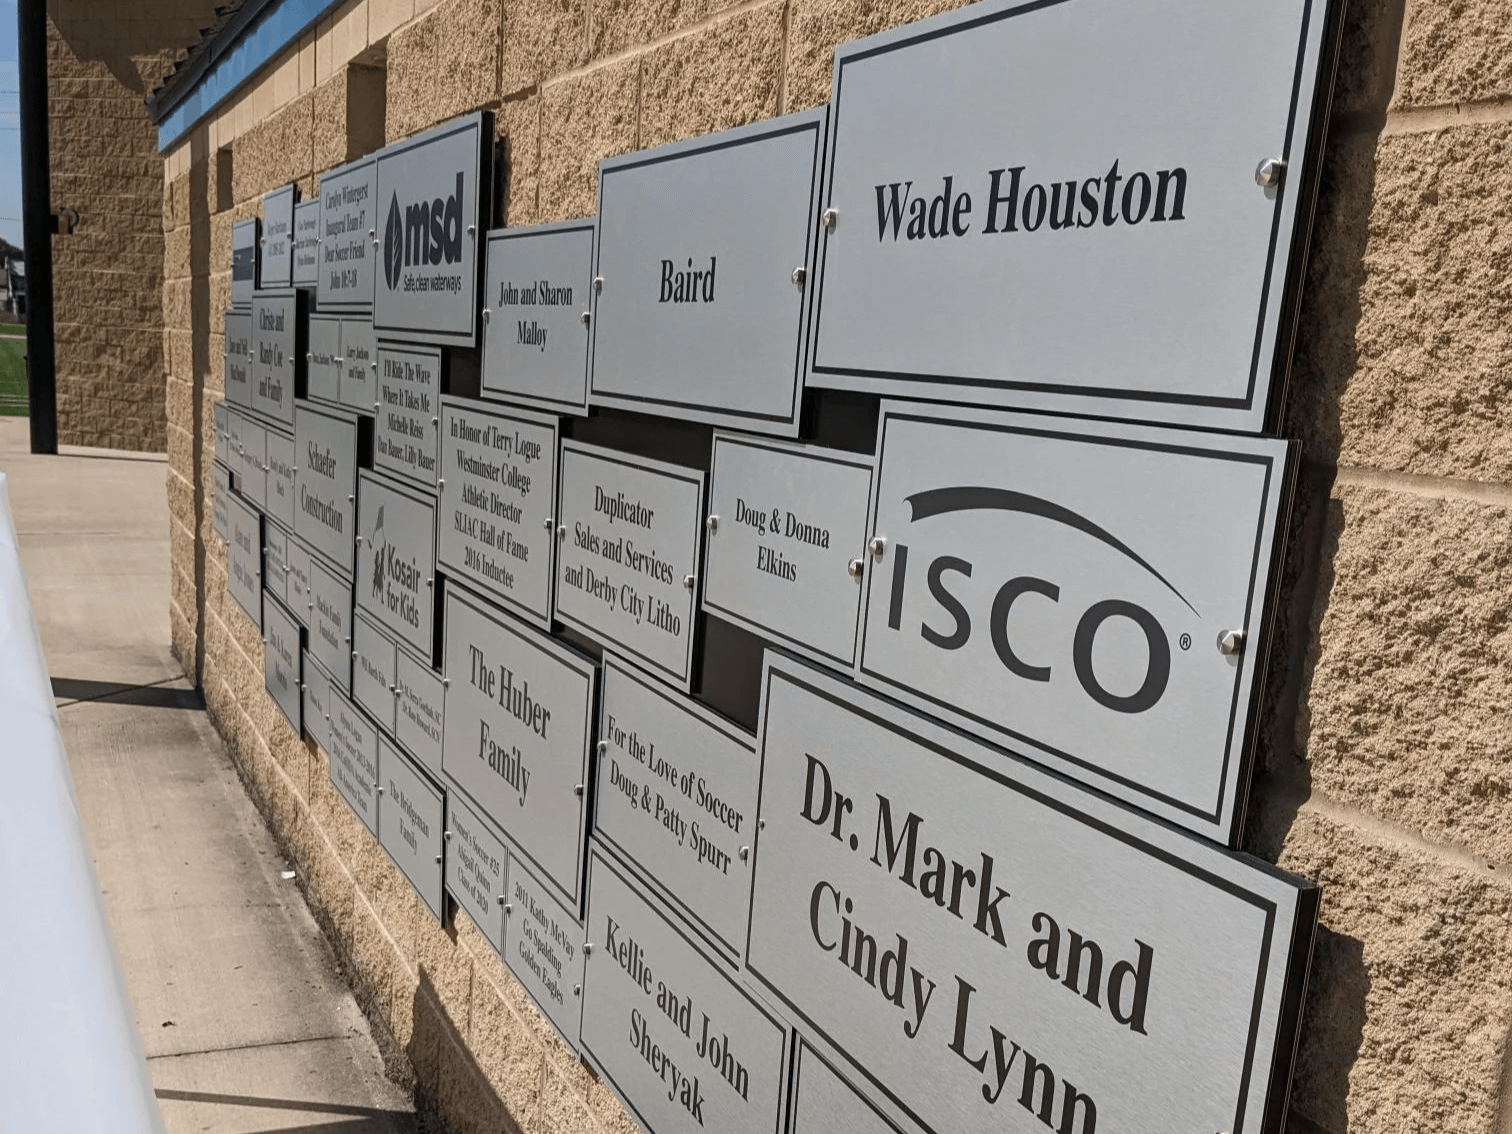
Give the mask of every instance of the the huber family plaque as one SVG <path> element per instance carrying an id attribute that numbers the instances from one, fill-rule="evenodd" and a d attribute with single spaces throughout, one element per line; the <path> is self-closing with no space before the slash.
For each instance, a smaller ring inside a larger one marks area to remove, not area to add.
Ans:
<path id="1" fill-rule="evenodd" d="M 296 203 L 294 210 L 294 225 L 292 286 L 310 289 L 317 287 L 318 280 L 321 203 L 319 197 L 313 200 Z"/>
<path id="2" fill-rule="evenodd" d="M 440 349 L 384 343 L 378 346 L 374 446 L 374 468 L 414 481 L 432 490 L 436 489 L 439 398 L 442 384 Z"/>
<path id="3" fill-rule="evenodd" d="M 679 911 L 729 963 L 737 963 L 744 945 L 750 876 L 749 851 L 755 837 L 758 770 L 754 739 L 696 702 L 642 676 L 608 655 L 604 663 L 594 832 L 596 837 L 644 875 L 662 898 Z"/>
<path id="4" fill-rule="evenodd" d="M 399 488 L 364 470 L 359 479 L 358 528 L 360 542 L 355 579 L 356 605 L 400 640 L 407 643 L 429 660 L 434 653 L 436 507 L 433 499 Z"/>
<path id="5" fill-rule="evenodd" d="M 260 224 L 259 218 L 247 218 L 232 225 L 231 302 L 234 307 L 245 309 L 251 307 L 254 291 L 257 287 L 259 254 Z"/>
<path id="6" fill-rule="evenodd" d="M 585 930 L 582 921 L 558 900 L 553 889 L 541 882 L 518 854 L 511 853 L 508 858 L 504 929 L 503 961 L 573 1051 L 578 1051 L 582 1006 Z"/>
<path id="7" fill-rule="evenodd" d="M 1342 4 L 1258 5 L 1240 11 L 1195 0 L 1141 0 L 1094 11 L 1078 4 L 990 0 L 838 47 L 833 71 L 832 116 L 809 382 L 898 395 L 1260 431 L 1290 355 L 1289 289 L 1298 283 L 1317 170 L 1308 146 L 1314 114 L 1326 114 L 1333 60 L 1319 61 Z M 1043 107 L 1034 114 L 977 113 L 977 108 Z"/>
<path id="8" fill-rule="evenodd" d="M 227 507 L 227 500 L 231 494 L 230 475 L 225 466 L 218 463 L 213 466 L 212 524 L 214 532 L 223 540 L 229 540 L 229 525 Z"/>
<path id="9" fill-rule="evenodd" d="M 321 311 L 370 312 L 372 306 L 377 243 L 376 220 L 376 163 L 373 157 L 367 157 L 323 174 L 320 179 L 321 219 L 316 304 Z"/>
<path id="10" fill-rule="evenodd" d="M 341 332 L 345 321 L 335 316 L 311 315 L 308 322 L 306 394 L 309 398 L 340 405 L 340 384 L 343 368 Z"/>
<path id="11" fill-rule="evenodd" d="M 504 917 L 502 908 L 507 899 L 505 890 L 508 853 L 506 844 L 493 833 L 457 791 L 447 792 L 447 850 L 445 856 L 445 886 L 501 956 L 504 951 Z"/>
<path id="12" fill-rule="evenodd" d="M 885 402 L 879 426 L 879 462 L 872 529 L 877 544 L 868 573 L 859 680 L 1219 842 L 1230 841 L 1242 816 L 1258 673 L 1263 673 L 1269 614 L 1267 600 L 1281 514 L 1290 498 L 1289 447 L 1286 441 Z"/>
<path id="13" fill-rule="evenodd" d="M 815 207 L 828 107 L 601 161 L 595 276 L 603 281 L 593 300 L 590 403 L 688 418 L 762 432 L 795 436 L 799 422 L 806 323 L 805 282 L 811 269 L 818 219 Z"/>
<path id="14" fill-rule="evenodd" d="M 287 559 L 289 538 L 286 532 L 270 519 L 265 517 L 264 532 L 264 557 L 263 580 L 264 590 L 286 605 L 289 601 L 287 589 L 288 575 Z"/>
<path id="15" fill-rule="evenodd" d="M 229 423 L 239 463 L 236 469 L 239 492 L 260 510 L 267 507 L 267 428 L 248 416 L 236 415 Z"/>
<path id="16" fill-rule="evenodd" d="M 295 427 L 297 469 L 294 532 L 314 550 L 330 559 L 338 568 L 350 574 L 355 566 L 356 496 L 360 433 L 359 421 L 350 414 L 319 409 L 302 404 L 296 408 Z"/>
<path id="17" fill-rule="evenodd" d="M 312 653 L 331 675 L 338 689 L 344 693 L 350 690 L 352 669 L 351 648 L 351 626 L 353 607 L 352 587 L 350 582 L 334 573 L 318 558 L 312 558 L 310 575 L 311 581 L 310 591 L 312 603 L 309 646 Z"/>
<path id="18" fill-rule="evenodd" d="M 342 321 L 341 343 L 342 349 L 342 366 L 340 394 L 342 404 L 348 408 L 365 415 L 377 415 L 379 408 L 377 389 L 377 345 L 370 319 L 347 318 Z"/>
<path id="19" fill-rule="evenodd" d="M 482 160 L 485 147 L 493 143 L 492 115 L 487 111 L 471 114 L 385 148 L 377 154 L 377 193 L 382 258 L 373 293 L 373 324 L 381 336 L 472 348 L 475 344 L 481 245 L 480 203 L 488 198 L 489 165 Z"/>
<path id="20" fill-rule="evenodd" d="M 332 687 L 330 677 L 314 660 L 307 649 L 302 658 L 303 675 L 302 698 L 303 719 L 306 732 L 329 755 L 333 750 L 331 722 Z"/>
<path id="21" fill-rule="evenodd" d="M 293 235 L 296 190 L 294 184 L 288 184 L 265 195 L 263 201 L 259 287 L 266 289 L 291 287 L 294 260 Z"/>
<path id="22" fill-rule="evenodd" d="M 489 235 L 485 276 L 482 379 L 483 396 L 492 395 L 557 412 L 582 414 L 587 412 L 587 374 L 594 224 L 591 219 L 493 230 Z"/>
<path id="23" fill-rule="evenodd" d="M 263 633 L 264 649 L 265 688 L 297 736 L 302 735 L 301 644 L 301 628 L 287 609 L 275 599 L 265 600 Z"/>
<path id="24" fill-rule="evenodd" d="M 761 636 L 804 653 L 824 663 L 849 669 L 854 665 L 862 596 L 861 578 L 867 559 L 867 513 L 873 470 L 872 459 L 847 452 L 721 433 L 714 437 L 703 602 L 705 608 Z"/>
<path id="25" fill-rule="evenodd" d="M 396 671 L 397 699 L 394 735 L 399 744 L 431 775 L 439 779 L 442 774 L 442 748 L 444 689 L 441 677 L 423 661 L 415 658 L 402 646 L 397 652 Z"/>
<path id="26" fill-rule="evenodd" d="M 227 591 L 235 602 L 260 629 L 262 624 L 262 519 L 259 513 L 236 497 L 228 497 L 227 504 L 229 529 L 227 570 L 228 574 Z"/>
<path id="27" fill-rule="evenodd" d="M 313 622 L 313 602 L 311 578 L 312 564 L 312 553 L 297 537 L 290 537 L 288 543 L 285 564 L 288 574 L 287 596 L 289 609 L 295 618 L 307 629 L 311 629 Z"/>
<path id="28" fill-rule="evenodd" d="M 252 314 L 253 358 L 251 377 L 251 410 L 287 427 L 293 427 L 295 399 L 301 393 L 300 382 L 307 329 L 304 314 L 306 293 L 289 289 L 278 293 L 260 292 L 254 297 Z"/>
<path id="29" fill-rule="evenodd" d="M 555 607 L 557 618 L 602 643 L 632 655 L 658 676 L 688 691 L 692 679 L 699 543 L 703 525 L 704 473 L 571 441 L 561 442 L 559 538 Z"/>
<path id="30" fill-rule="evenodd" d="M 441 405 L 438 561 L 450 576 L 460 577 L 544 629 L 550 629 L 555 533 L 557 422 L 555 418 L 514 410 L 498 412 L 468 400 L 444 398 Z"/>
<path id="31" fill-rule="evenodd" d="M 1009 760 L 960 734 L 837 678 L 768 651 L 764 684 L 761 795 L 745 976 L 782 1004 L 804 1037 L 834 1059 L 902 1120 L 922 1130 L 976 1132 L 1037 1129 L 1034 1118 L 1072 1134 L 1106 1130 L 1280 1130 L 1319 895 L 1311 884 L 1135 812 L 1024 761 Z"/>
<path id="32" fill-rule="evenodd" d="M 786 1023 L 735 981 L 596 847 L 591 852 L 588 938 L 592 945 L 585 972 L 581 1037 L 582 1051 L 649 1134 L 774 1134 L 782 1129 L 791 1033 Z"/>
<path id="33" fill-rule="evenodd" d="M 568 906 L 581 908 L 589 765 L 598 668 L 588 657 L 467 595 L 461 588 L 448 584 L 446 591 L 444 640 L 446 691 L 442 765 L 446 778 L 524 854 Z"/>
<path id="34" fill-rule="evenodd" d="M 360 609 L 353 618 L 352 645 L 353 666 L 351 691 L 354 700 L 389 734 L 394 732 L 397 646 L 384 630 L 375 625 Z"/>
<path id="35" fill-rule="evenodd" d="M 794 1059 L 794 1087 L 788 1134 L 898 1134 L 899 1128 L 849 1080 L 842 1076 L 825 1057 L 800 1039 Z"/>
<path id="36" fill-rule="evenodd" d="M 443 871 L 443 794 L 413 767 L 405 756 L 385 737 L 379 736 L 379 761 L 378 831 L 380 843 L 438 920 L 444 918 Z"/>
<path id="37" fill-rule="evenodd" d="M 267 476 L 266 499 L 267 514 L 286 529 L 293 529 L 295 517 L 295 475 L 296 463 L 295 442 L 293 436 L 271 428 L 267 430 L 266 449 Z"/>
<path id="38" fill-rule="evenodd" d="M 334 681 L 331 696 L 331 732 L 332 746 L 328 751 L 331 782 L 368 829 L 376 835 L 378 831 L 377 790 L 379 785 L 378 754 L 379 731 L 358 708 L 337 690 Z"/>
<path id="39" fill-rule="evenodd" d="M 250 312 L 231 310 L 224 314 L 224 377 L 227 402 L 245 408 L 251 407 L 252 319 Z"/>

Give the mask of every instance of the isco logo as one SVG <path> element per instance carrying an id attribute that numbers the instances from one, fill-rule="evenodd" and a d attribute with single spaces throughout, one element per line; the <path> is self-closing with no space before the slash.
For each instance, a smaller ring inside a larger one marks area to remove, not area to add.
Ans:
<path id="1" fill-rule="evenodd" d="M 384 279 L 390 291 L 399 289 L 404 268 L 457 263 L 463 258 L 463 226 L 464 174 L 459 170 L 455 175 L 455 192 L 448 197 L 400 205 L 396 192 L 392 197 L 385 224 L 383 255 Z"/>

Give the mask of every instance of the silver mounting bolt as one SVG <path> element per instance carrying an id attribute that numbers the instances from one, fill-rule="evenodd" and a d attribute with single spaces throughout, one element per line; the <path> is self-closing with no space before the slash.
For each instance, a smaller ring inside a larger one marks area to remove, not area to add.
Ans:
<path id="1" fill-rule="evenodd" d="M 862 559 L 859 558 L 850 560 L 847 567 L 849 575 L 854 578 L 859 578 L 862 573 L 864 564 Z"/>
<path id="2" fill-rule="evenodd" d="M 1284 159 L 1276 158 L 1267 158 L 1259 163 L 1255 172 L 1256 183 L 1263 188 L 1270 188 L 1280 185 L 1288 163 Z"/>
<path id="3" fill-rule="evenodd" d="M 482 317 L 485 324 L 489 322 L 491 314 L 491 310 L 488 308 L 482 308 Z"/>
<path id="4" fill-rule="evenodd" d="M 566 530 L 565 525 L 558 525 L 557 530 L 558 539 L 565 538 Z"/>
<path id="5" fill-rule="evenodd" d="M 582 948 L 585 955 L 586 956 L 591 954 L 594 948 L 593 943 L 585 943 Z"/>
<path id="6" fill-rule="evenodd" d="M 467 232 L 469 236 L 476 236 L 476 225 L 471 224 L 467 226 Z"/>
<path id="7" fill-rule="evenodd" d="M 554 518 L 550 516 L 544 517 L 543 528 L 548 532 L 554 527 Z"/>
<path id="8" fill-rule="evenodd" d="M 601 740 L 597 742 L 596 748 L 598 756 L 602 756 L 606 754 L 608 750 L 608 742 L 605 740 Z"/>
<path id="9" fill-rule="evenodd" d="M 747 846 L 742 846 L 739 851 L 739 856 L 742 861 L 748 861 L 750 848 Z"/>
<path id="10" fill-rule="evenodd" d="M 501 895 L 499 900 L 506 914 L 512 913 L 512 903 L 505 900 L 503 896 Z"/>
<path id="11" fill-rule="evenodd" d="M 581 797 L 584 793 L 585 789 L 585 785 L 580 783 L 575 785 L 574 789 L 575 795 Z"/>
<path id="12" fill-rule="evenodd" d="M 823 226 L 827 229 L 834 229 L 838 219 L 838 210 L 832 207 L 825 210 L 821 217 Z"/>
<path id="13" fill-rule="evenodd" d="M 574 986 L 574 996 L 576 997 L 581 995 L 582 987 L 580 984 Z"/>
<path id="14" fill-rule="evenodd" d="M 691 591 L 694 587 L 696 579 L 694 574 L 686 574 L 683 581 L 685 588 Z"/>
<path id="15" fill-rule="evenodd" d="M 602 276 L 595 276 L 592 282 L 593 289 L 595 293 L 599 293 L 603 291 L 604 280 Z"/>
<path id="16" fill-rule="evenodd" d="M 794 284 L 800 287 L 804 285 L 806 278 L 806 269 L 801 266 L 794 269 L 791 275 L 791 279 Z"/>
<path id="17" fill-rule="evenodd" d="M 585 327 L 589 325 L 591 320 L 591 312 L 585 311 L 580 314 L 580 323 Z"/>
<path id="18" fill-rule="evenodd" d="M 435 863 L 439 865 L 443 863 L 443 857 L 440 853 L 435 856 Z"/>
<path id="19" fill-rule="evenodd" d="M 711 514 L 706 519 L 706 529 L 712 533 L 716 531 L 718 526 L 719 518 L 718 514 Z"/>
<path id="20" fill-rule="evenodd" d="M 868 551 L 874 558 L 881 559 L 885 553 L 886 543 L 885 537 L 878 536 L 873 538 L 868 545 Z"/>
<path id="21" fill-rule="evenodd" d="M 1245 635 L 1243 630 L 1228 630 L 1220 632 L 1217 638 L 1217 646 L 1221 654 L 1228 656 L 1234 656 L 1240 654 L 1243 649 Z"/>

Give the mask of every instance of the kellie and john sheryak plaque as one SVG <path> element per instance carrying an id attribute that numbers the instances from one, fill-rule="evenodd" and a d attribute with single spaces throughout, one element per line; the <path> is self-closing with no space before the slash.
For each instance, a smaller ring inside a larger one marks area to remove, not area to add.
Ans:
<path id="1" fill-rule="evenodd" d="M 380 785 L 378 763 L 378 730 L 359 709 L 333 687 L 330 698 L 330 725 L 332 745 L 328 752 L 331 782 L 368 829 L 376 835 L 378 828 L 377 790 Z"/>
<path id="2" fill-rule="evenodd" d="M 261 518 L 257 511 L 232 495 L 227 500 L 229 535 L 227 549 L 227 590 L 235 602 L 260 629 L 262 625 L 262 559 Z"/>
<path id="3" fill-rule="evenodd" d="M 371 156 L 324 173 L 320 179 L 321 208 L 320 221 L 319 269 L 316 281 L 316 306 L 323 311 L 367 313 L 372 309 L 374 287 L 374 266 L 378 243 L 376 229 L 376 162 Z"/>
<path id="4" fill-rule="evenodd" d="M 294 258 L 293 241 L 294 215 L 296 191 L 292 183 L 266 194 L 263 201 L 261 245 L 260 287 L 266 289 L 291 287 Z"/>

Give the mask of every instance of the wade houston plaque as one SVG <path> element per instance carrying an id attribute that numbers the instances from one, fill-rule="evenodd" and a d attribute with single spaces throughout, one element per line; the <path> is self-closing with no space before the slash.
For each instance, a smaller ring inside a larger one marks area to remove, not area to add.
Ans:
<path id="1" fill-rule="evenodd" d="M 319 250 L 319 269 L 316 287 L 316 305 L 321 311 L 370 312 L 373 303 L 374 267 L 377 244 L 376 223 L 376 161 L 368 157 L 325 173 L 320 177 L 321 227 Z"/>
<path id="2" fill-rule="evenodd" d="M 508 856 L 503 957 L 507 966 L 573 1051 L 578 1051 L 585 958 L 584 924 L 556 898 L 552 889 L 539 881 L 518 854 Z"/>
<path id="3" fill-rule="evenodd" d="M 381 789 L 378 798 L 378 840 L 437 919 L 444 920 L 443 873 L 443 795 L 383 736 L 378 739 Z"/>
<path id="4" fill-rule="evenodd" d="M 368 829 L 376 835 L 378 831 L 377 790 L 379 783 L 378 754 L 379 730 L 345 697 L 335 690 L 334 681 L 331 697 L 331 746 L 329 766 L 331 782 Z"/>
<path id="5" fill-rule="evenodd" d="M 304 293 L 292 290 L 280 293 L 258 293 L 252 302 L 253 348 L 251 410 L 290 428 L 293 424 L 297 374 L 304 341 L 303 311 Z"/>
<path id="6" fill-rule="evenodd" d="M 265 602 L 263 627 L 265 688 L 297 736 L 302 735 L 301 644 L 301 628 L 285 607 L 275 599 Z"/>
<path id="7" fill-rule="evenodd" d="M 240 461 L 237 471 L 239 489 L 242 495 L 259 509 L 267 509 L 267 428 L 251 418 L 238 415 L 238 419 L 229 423 L 232 431 Z"/>
<path id="8" fill-rule="evenodd" d="M 505 843 L 493 834 L 459 793 L 452 791 L 446 797 L 448 847 L 445 856 L 445 887 L 469 915 L 496 951 L 502 956 L 505 947 L 503 905 L 507 899 L 505 890 L 508 853 Z"/>
<path id="9" fill-rule="evenodd" d="M 370 319 L 347 318 L 342 321 L 342 365 L 340 393 L 342 405 L 363 414 L 376 414 L 380 409 L 377 392 L 377 345 Z"/>
<path id="10" fill-rule="evenodd" d="M 650 880 L 658 894 L 686 918 L 729 963 L 737 963 L 744 946 L 750 877 L 749 850 L 755 837 L 758 770 L 754 739 L 696 702 L 641 677 L 623 663 L 607 655 L 604 663 L 594 832 L 597 838 Z"/>
<path id="11" fill-rule="evenodd" d="M 805 280 L 812 263 L 817 213 L 814 209 L 829 108 L 822 108 L 599 162 L 599 205 L 595 273 L 604 282 L 594 298 L 590 404 L 689 418 L 768 433 L 796 435 L 801 401 L 805 319 Z"/>
<path id="12" fill-rule="evenodd" d="M 310 552 L 297 537 L 290 537 L 288 543 L 285 564 L 288 574 L 287 597 L 291 614 L 307 629 L 311 629 L 314 602 L 311 583 L 312 557 Z"/>
<path id="13" fill-rule="evenodd" d="M 373 286 L 373 324 L 380 335 L 468 348 L 475 346 L 480 251 L 479 207 L 487 192 L 483 148 L 493 140 L 492 114 L 480 112 L 452 121 L 378 152 L 377 158 L 377 200 L 380 211 L 382 264 Z"/>
<path id="14" fill-rule="evenodd" d="M 351 583 L 330 571 L 322 561 L 312 558 L 310 575 L 311 581 L 310 591 L 312 603 L 309 644 L 311 652 L 331 675 L 338 689 L 345 693 L 350 689 L 352 669 L 351 646 L 351 628 L 353 595 Z"/>
<path id="15" fill-rule="evenodd" d="M 430 774 L 439 779 L 442 773 L 442 746 L 444 689 L 441 677 L 425 663 L 412 657 L 404 648 L 397 651 L 396 670 L 397 699 L 394 735 L 399 744 Z"/>
<path id="16" fill-rule="evenodd" d="M 409 644 L 428 660 L 434 654 L 436 508 L 433 500 L 389 484 L 365 470 L 359 477 L 358 527 L 360 540 L 355 581 L 356 605 L 400 640 Z"/>
<path id="17" fill-rule="evenodd" d="M 261 515 L 237 497 L 227 497 L 229 530 L 227 570 L 228 574 L 227 591 L 236 603 L 258 627 L 262 627 L 262 566 Z"/>
<path id="18" fill-rule="evenodd" d="M 288 184 L 265 195 L 263 203 L 261 245 L 260 288 L 289 288 L 292 284 L 295 195 L 295 185 Z"/>
<path id="19" fill-rule="evenodd" d="M 800 1039 L 795 1057 L 793 1099 L 789 1122 L 789 1134 L 898 1134 L 898 1128 L 863 1094 L 848 1080 L 841 1076 L 825 1058 Z"/>
<path id="20" fill-rule="evenodd" d="M 213 466 L 213 486 L 212 511 L 213 531 L 223 540 L 229 540 L 229 527 L 227 501 L 231 491 L 230 482 L 230 474 L 224 465 L 217 463 Z"/>
<path id="21" fill-rule="evenodd" d="M 252 318 L 250 312 L 231 310 L 224 314 L 224 350 L 226 400 L 234 405 L 247 408 L 251 407 Z"/>
<path id="22" fill-rule="evenodd" d="M 264 532 L 264 559 L 263 582 L 265 591 L 273 595 L 281 602 L 288 604 L 287 586 L 288 576 L 287 558 L 288 550 L 288 536 L 271 518 L 265 517 Z"/>
<path id="23" fill-rule="evenodd" d="M 311 315 L 308 321 L 308 334 L 306 394 L 310 398 L 336 404 L 340 403 L 340 386 L 343 368 L 341 333 L 344 321 L 338 317 Z"/>
<path id="24" fill-rule="evenodd" d="M 318 196 L 315 200 L 297 203 L 294 208 L 294 228 L 292 282 L 293 286 L 312 289 L 317 287 L 319 271 L 319 248 L 321 221 L 321 202 Z"/>
<path id="25" fill-rule="evenodd" d="M 245 309 L 251 306 L 258 279 L 260 224 L 259 218 L 249 218 L 234 223 L 232 227 L 231 302 L 233 307 Z"/>
<path id="26" fill-rule="evenodd" d="M 350 573 L 355 565 L 356 493 L 359 458 L 359 422 L 349 415 L 319 410 L 301 403 L 295 411 L 295 430 L 297 469 L 294 533 L 343 571 Z"/>
<path id="27" fill-rule="evenodd" d="M 1148 427 L 886 403 L 882 410 L 872 533 L 881 542 L 869 568 L 859 680 L 1165 818 L 1226 844 L 1234 835 L 1249 778 L 1247 740 L 1268 632 L 1267 600 L 1280 516 L 1290 498 L 1289 445 L 1282 440 L 1201 434 Z"/>
<path id="28" fill-rule="evenodd" d="M 700 534 L 703 527 L 704 473 L 571 441 L 561 442 L 559 540 L 555 609 L 557 618 L 602 643 L 632 655 L 655 674 L 687 691 L 691 684 Z"/>
<path id="29" fill-rule="evenodd" d="M 589 953 L 585 970 L 581 1038 L 584 1053 L 641 1126 L 653 1134 L 699 1134 L 705 1130 L 733 1134 L 775 1134 L 784 1113 L 790 1033 L 786 1023 L 739 986 L 595 847 L 590 856 Z"/>
<path id="30" fill-rule="evenodd" d="M 461 578 L 544 629 L 550 630 L 555 532 L 557 418 L 520 411 L 495 411 L 468 400 L 445 398 L 441 399 L 438 561 L 450 577 Z"/>
<path id="31" fill-rule="evenodd" d="M 1034 1119 L 1064 1131 L 1272 1129 L 1284 1104 L 1319 893 L 1311 884 L 1134 812 L 1022 761 L 1006 761 L 976 742 L 834 677 L 768 651 L 764 686 L 761 796 L 745 978 L 781 1003 L 805 1038 L 844 1068 L 910 1129 L 973 1132 L 1038 1129 Z"/>
<path id="32" fill-rule="evenodd" d="M 384 343 L 377 350 L 376 411 L 374 466 L 379 469 L 418 483 L 432 490 L 436 489 L 437 471 L 438 419 L 442 356 L 441 349 Z"/>
<path id="33" fill-rule="evenodd" d="M 391 735 L 394 731 L 397 646 L 385 632 L 373 624 L 360 610 L 353 617 L 352 648 L 353 659 L 352 698 L 368 712 L 376 723 Z"/>
<path id="34" fill-rule="evenodd" d="M 303 718 L 306 731 L 329 756 L 335 746 L 332 739 L 331 722 L 332 687 L 330 677 L 313 659 L 307 649 L 302 656 L 303 674 L 302 698 Z"/>
<path id="35" fill-rule="evenodd" d="M 587 814 L 587 790 L 598 667 L 587 657 L 466 595 L 460 588 L 448 585 L 445 598 L 444 671 L 447 678 L 442 763 L 445 776 L 534 866 L 568 906 L 580 907 Z"/>
<path id="36" fill-rule="evenodd" d="M 872 459 L 847 452 L 720 433 L 714 437 L 703 602 L 705 608 L 758 635 L 847 670 L 854 665 L 868 540 L 867 511 L 873 472 Z"/>
<path id="37" fill-rule="evenodd" d="M 1259 6 L 1238 13 L 1196 0 L 1131 2 L 1091 18 L 1080 5 L 991 1 L 843 45 L 835 53 L 830 144 L 814 315 L 809 385 L 1251 431 L 1264 429 L 1277 357 L 1288 355 L 1291 325 L 1284 317 L 1294 230 L 1308 227 L 1315 173 L 1306 152 L 1316 106 L 1324 107 L 1332 81 L 1319 62 L 1332 15 L 1318 5 Z M 1048 90 L 1065 91 L 1045 114 L 963 114 L 964 97 L 978 107 L 1039 106 Z M 1083 79 L 1069 88 L 1060 80 L 1070 67 Z"/>
<path id="38" fill-rule="evenodd" d="M 267 495 L 267 515 L 287 529 L 292 529 L 296 515 L 295 502 L 295 442 L 291 435 L 269 428 L 266 435 Z"/>
<path id="39" fill-rule="evenodd" d="M 484 299 L 483 357 L 481 385 L 485 396 L 492 395 L 557 412 L 584 414 L 587 410 L 587 373 L 591 292 L 593 273 L 593 220 L 576 221 L 494 230 L 488 236 Z"/>

